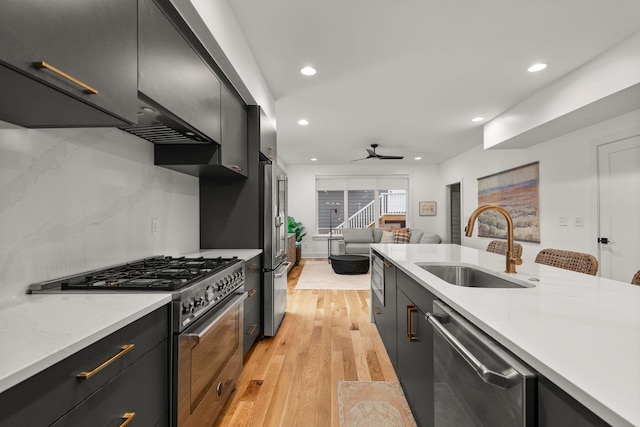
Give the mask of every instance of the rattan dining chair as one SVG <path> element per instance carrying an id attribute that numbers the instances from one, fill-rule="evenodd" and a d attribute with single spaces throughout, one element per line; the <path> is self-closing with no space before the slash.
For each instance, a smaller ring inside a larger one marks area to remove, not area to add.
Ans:
<path id="1" fill-rule="evenodd" d="M 505 240 L 493 240 L 488 244 L 486 251 L 499 254 L 506 255 L 508 247 L 508 242 Z M 518 243 L 514 243 L 514 250 L 518 258 L 521 258 L 523 249 L 522 245 Z"/>
<path id="2" fill-rule="evenodd" d="M 634 276 L 631 282 L 631 284 L 638 285 L 640 285 L 640 269 Z"/>
<path id="3" fill-rule="evenodd" d="M 595 275 L 598 269 L 598 262 L 596 258 L 589 254 L 585 253 L 568 251 L 556 249 L 542 249 L 537 255 L 535 261 L 537 263 L 548 265 L 574 271 L 592 275 Z"/>

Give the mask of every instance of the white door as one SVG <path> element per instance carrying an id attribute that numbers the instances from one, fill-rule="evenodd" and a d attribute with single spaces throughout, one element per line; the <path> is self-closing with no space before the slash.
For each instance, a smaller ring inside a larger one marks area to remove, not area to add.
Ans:
<path id="1" fill-rule="evenodd" d="M 636 271 L 640 270 L 640 136 L 622 140 L 598 146 L 599 217 L 599 242 L 607 238 L 607 243 L 601 242 L 599 246 L 600 276 L 629 283 Z"/>

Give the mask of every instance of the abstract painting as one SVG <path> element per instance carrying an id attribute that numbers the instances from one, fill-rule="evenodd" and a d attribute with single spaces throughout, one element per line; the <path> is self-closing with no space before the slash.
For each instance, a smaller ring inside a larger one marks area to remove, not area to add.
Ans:
<path id="1" fill-rule="evenodd" d="M 539 161 L 480 178 L 478 178 L 478 206 L 491 204 L 500 206 L 506 209 L 512 217 L 514 224 L 514 236 L 515 240 L 540 243 L 539 198 Z M 507 239 L 507 223 L 502 214 L 495 211 L 486 211 L 478 217 L 478 236 Z"/>

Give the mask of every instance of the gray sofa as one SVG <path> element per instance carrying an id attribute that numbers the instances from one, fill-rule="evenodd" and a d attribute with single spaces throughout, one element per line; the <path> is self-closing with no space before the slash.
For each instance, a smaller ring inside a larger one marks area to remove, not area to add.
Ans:
<path id="1" fill-rule="evenodd" d="M 365 228 L 361 229 L 342 229 L 343 239 L 338 241 L 338 254 L 342 255 L 347 254 L 369 255 L 370 251 L 370 245 L 373 243 L 380 243 L 382 238 L 384 229 L 378 228 Z M 440 236 L 436 234 L 428 233 L 418 229 L 410 229 L 410 244 L 427 243 L 435 243 L 439 244 L 442 240 Z"/>

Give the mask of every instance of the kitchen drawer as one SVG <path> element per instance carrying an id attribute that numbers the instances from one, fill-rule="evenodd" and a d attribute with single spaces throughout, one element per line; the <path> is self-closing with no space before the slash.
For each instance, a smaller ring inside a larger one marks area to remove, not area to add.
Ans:
<path id="1" fill-rule="evenodd" d="M 243 358 L 261 333 L 262 329 L 261 318 L 262 320 L 260 299 L 258 299 L 250 303 L 250 305 L 246 305 L 248 300 L 245 301 L 244 316 L 244 329 L 245 333 L 243 337 Z"/>
<path id="2" fill-rule="evenodd" d="M 76 353 L 4 392 L 0 396 L 0 426 L 28 425 L 32 426 L 49 425 L 79 403 L 90 396 L 160 343 L 167 339 L 169 332 L 169 308 L 165 306 L 124 327 L 99 341 Z M 92 371 L 118 354 L 122 355 L 88 378 L 81 379 L 77 376 L 82 372 Z M 124 353 L 121 347 L 132 344 L 135 346 Z"/>
<path id="3" fill-rule="evenodd" d="M 74 427 L 78 426 L 107 427 L 120 425 L 125 422 L 127 418 L 132 417 L 131 426 L 155 426 L 168 410 L 169 403 L 168 372 L 168 339 L 159 344 L 114 378 L 94 394 L 54 423 L 53 427 Z"/>

